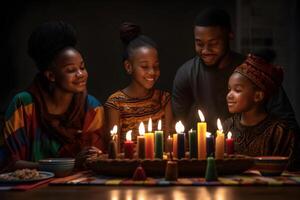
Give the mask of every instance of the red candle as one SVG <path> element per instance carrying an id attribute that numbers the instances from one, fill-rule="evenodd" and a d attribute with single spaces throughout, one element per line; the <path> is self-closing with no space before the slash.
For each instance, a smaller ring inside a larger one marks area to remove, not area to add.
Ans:
<path id="1" fill-rule="evenodd" d="M 134 154 L 134 144 L 131 140 L 131 136 L 132 130 L 131 130 L 127 132 L 126 135 L 126 141 L 124 143 L 124 157 L 127 158 L 132 159 Z"/>
<path id="2" fill-rule="evenodd" d="M 230 132 L 228 132 L 226 140 L 226 152 L 228 155 L 233 154 L 234 154 L 234 141 L 232 137 L 232 133 Z"/>

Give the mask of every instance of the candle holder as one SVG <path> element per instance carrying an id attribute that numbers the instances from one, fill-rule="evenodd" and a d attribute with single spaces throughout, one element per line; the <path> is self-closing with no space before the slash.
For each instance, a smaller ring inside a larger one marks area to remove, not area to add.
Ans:
<path id="1" fill-rule="evenodd" d="M 167 162 L 167 164 L 165 174 L 165 179 L 168 181 L 177 181 L 178 175 L 178 165 L 176 161 L 173 161 L 171 160 Z"/>

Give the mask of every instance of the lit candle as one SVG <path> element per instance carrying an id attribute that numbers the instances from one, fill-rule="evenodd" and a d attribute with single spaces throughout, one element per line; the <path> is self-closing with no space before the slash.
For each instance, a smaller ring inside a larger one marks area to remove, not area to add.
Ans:
<path id="1" fill-rule="evenodd" d="M 116 159 L 117 155 L 117 146 L 116 142 L 117 130 L 117 125 L 114 125 L 112 130 L 110 131 L 111 135 L 111 139 L 109 143 L 108 150 L 108 158 L 111 159 Z"/>
<path id="2" fill-rule="evenodd" d="M 177 142 L 177 134 L 173 134 L 173 157 L 176 158 L 178 157 L 178 150 L 177 145 L 178 147 Z"/>
<path id="3" fill-rule="evenodd" d="M 226 151 L 227 155 L 234 154 L 234 141 L 232 137 L 232 133 L 229 131 L 227 135 L 226 142 Z"/>
<path id="4" fill-rule="evenodd" d="M 148 124 L 148 133 L 145 134 L 145 157 L 148 159 L 154 159 L 154 134 L 152 132 L 152 120 L 150 117 Z"/>
<path id="5" fill-rule="evenodd" d="M 197 135 L 195 130 L 191 129 L 189 132 L 189 155 L 190 159 L 195 158 L 197 159 L 198 156 L 196 155 L 198 154 L 197 149 Z"/>
<path id="6" fill-rule="evenodd" d="M 131 159 L 133 158 L 134 150 L 134 143 L 133 143 L 131 138 L 132 130 L 129 130 L 126 134 L 126 141 L 124 143 L 124 157 L 127 158 Z"/>
<path id="7" fill-rule="evenodd" d="M 206 159 L 206 140 L 207 124 L 206 124 L 204 116 L 200 109 L 199 111 L 198 109 L 198 114 L 201 121 L 202 122 L 198 122 L 197 125 L 198 149 L 198 158 L 199 160 L 203 160 Z"/>
<path id="8" fill-rule="evenodd" d="M 224 157 L 224 135 L 223 130 L 220 119 L 217 120 L 217 124 L 218 130 L 216 132 L 216 141 L 215 158 L 218 159 L 223 159 Z"/>
<path id="9" fill-rule="evenodd" d="M 155 131 L 155 158 L 157 158 L 162 159 L 163 157 L 163 131 L 161 131 L 161 120 L 159 120 L 158 125 L 158 129 L 159 130 Z"/>
<path id="10" fill-rule="evenodd" d="M 214 155 L 214 136 L 209 132 L 207 132 L 206 135 L 206 145 L 207 157 L 213 157 Z"/>
<path id="11" fill-rule="evenodd" d="M 137 136 L 137 157 L 140 159 L 144 159 L 145 157 L 145 135 L 144 137 L 145 133 L 145 127 L 143 122 L 141 122 L 139 126 L 139 136 Z"/>
<path id="12" fill-rule="evenodd" d="M 173 148 L 173 140 L 170 135 L 169 135 L 167 139 L 167 143 L 166 150 L 167 153 L 172 152 Z"/>
<path id="13" fill-rule="evenodd" d="M 181 121 L 177 122 L 175 127 L 177 134 L 177 157 L 178 159 L 185 158 L 185 140 L 184 127 Z"/>

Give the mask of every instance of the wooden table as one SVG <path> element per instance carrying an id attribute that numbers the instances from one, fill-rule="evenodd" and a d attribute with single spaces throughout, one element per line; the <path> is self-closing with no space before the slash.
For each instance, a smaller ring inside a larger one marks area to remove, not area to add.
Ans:
<path id="1" fill-rule="evenodd" d="M 26 200 L 46 200 L 50 199 L 61 200 L 77 200 L 81 199 L 92 200 L 103 200 L 107 199 L 120 200 L 130 200 L 139 199 L 143 200 L 154 199 L 158 200 L 167 199 L 175 199 L 184 200 L 188 199 L 207 200 L 226 200 L 224 199 L 235 200 L 239 199 L 246 200 L 257 200 L 261 199 L 266 200 L 283 200 L 281 199 L 289 200 L 300 199 L 300 186 L 244 186 L 240 187 L 224 186 L 193 186 L 147 187 L 134 187 L 121 186 L 117 187 L 113 186 L 46 186 L 44 187 L 24 192 L 10 191 L 4 191 L 0 192 L 0 200 L 15 200 L 19 199 Z"/>

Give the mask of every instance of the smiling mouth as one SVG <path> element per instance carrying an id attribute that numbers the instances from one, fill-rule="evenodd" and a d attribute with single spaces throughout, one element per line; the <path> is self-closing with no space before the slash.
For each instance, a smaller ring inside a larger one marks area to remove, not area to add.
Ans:
<path id="1" fill-rule="evenodd" d="M 232 106 L 236 103 L 234 102 L 228 102 L 227 104 L 228 106 Z"/>
<path id="2" fill-rule="evenodd" d="M 154 82 L 153 81 L 156 79 L 152 78 L 144 78 L 148 81 Z"/>
<path id="3" fill-rule="evenodd" d="M 86 81 L 83 81 L 79 82 L 75 82 L 76 85 L 82 86 L 86 85 Z"/>

